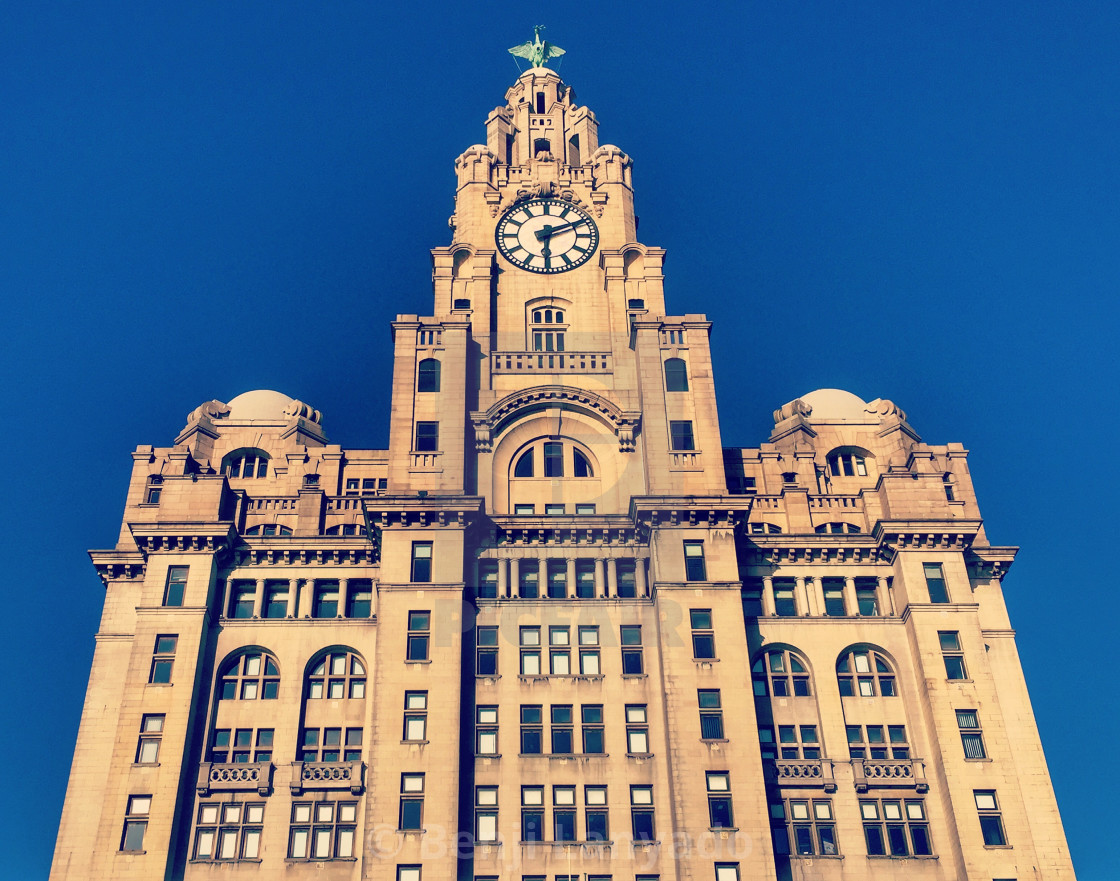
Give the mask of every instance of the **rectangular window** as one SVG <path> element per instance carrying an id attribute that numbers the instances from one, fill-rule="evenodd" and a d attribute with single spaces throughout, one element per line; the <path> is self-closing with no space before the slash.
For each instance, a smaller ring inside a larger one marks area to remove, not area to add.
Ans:
<path id="1" fill-rule="evenodd" d="M 956 717 L 961 736 L 965 759 L 986 759 L 986 752 L 983 740 L 982 731 L 979 724 L 977 710 L 956 710 Z"/>
<path id="2" fill-rule="evenodd" d="M 356 727 L 344 729 L 340 727 L 308 728 L 303 730 L 299 760 L 303 762 L 328 762 L 357 761 L 361 759 L 363 732 L 361 728 Z M 258 742 L 266 742 L 270 750 L 273 738 L 271 729 L 268 729 L 266 738 L 260 738 L 264 731 L 258 732 Z"/>
<path id="3" fill-rule="evenodd" d="M 484 676 L 496 676 L 498 672 L 498 628 L 492 626 L 476 628 L 476 674 Z"/>
<path id="4" fill-rule="evenodd" d="M 522 627 L 519 632 L 520 654 L 520 671 L 522 675 L 541 675 L 540 627 Z"/>
<path id="5" fill-rule="evenodd" d="M 861 616 L 880 616 L 880 611 L 878 605 L 877 578 L 855 578 L 855 585 L 858 609 Z"/>
<path id="6" fill-rule="evenodd" d="M 621 558 L 616 561 L 617 595 L 621 598 L 637 598 L 637 585 L 636 576 L 637 560 L 630 558 Z"/>
<path id="7" fill-rule="evenodd" d="M 597 842 L 609 841 L 609 835 L 607 787 L 598 785 L 587 785 L 585 789 L 585 803 L 586 841 Z"/>
<path id="8" fill-rule="evenodd" d="M 535 842 L 543 840 L 543 831 L 544 811 L 543 798 L 544 790 L 542 786 L 522 786 L 522 794 L 521 841 L 526 842 Z"/>
<path id="9" fill-rule="evenodd" d="M 475 794 L 475 838 L 477 842 L 489 843 L 498 842 L 498 788 L 490 786 L 477 786 Z"/>
<path id="10" fill-rule="evenodd" d="M 563 516 L 565 513 L 565 504 L 545 504 L 545 512 L 546 516 Z"/>
<path id="11" fill-rule="evenodd" d="M 527 558 L 520 561 L 518 567 L 518 596 L 522 598 L 538 598 L 540 594 L 539 578 L 540 574 L 538 560 Z"/>
<path id="12" fill-rule="evenodd" d="M 1006 846 L 1007 842 L 995 790 L 975 790 L 974 798 L 978 813 L 979 820 L 985 846 Z"/>
<path id="13" fill-rule="evenodd" d="M 411 691 L 405 693 L 403 733 L 402 740 L 412 742 L 426 742 L 427 698 L 427 691 Z"/>
<path id="14" fill-rule="evenodd" d="M 820 749 L 818 733 L 816 725 L 778 725 L 778 749 L 780 758 L 793 760 L 806 759 L 812 760 L 820 758 Z"/>
<path id="15" fill-rule="evenodd" d="M 630 792 L 632 827 L 632 837 L 635 842 L 652 842 L 656 840 L 655 833 L 654 810 L 651 786 L 645 786 L 631 785 Z"/>
<path id="16" fill-rule="evenodd" d="M 880 725 L 850 726 L 846 727 L 850 758 L 855 759 L 886 760 L 891 758 L 901 760 L 910 758 L 910 751 L 905 726 L 899 725 L 884 726 Z"/>
<path id="17" fill-rule="evenodd" d="M 316 580 L 314 590 L 313 618 L 320 619 L 337 618 L 339 611 L 339 582 L 332 580 Z"/>
<path id="18" fill-rule="evenodd" d="M 600 661 L 599 630 L 598 626 L 580 626 L 578 629 L 580 673 L 584 675 L 599 675 L 601 671 Z"/>
<path id="19" fill-rule="evenodd" d="M 565 755 L 574 753 L 573 744 L 573 714 L 571 705 L 552 705 L 551 710 L 551 754 Z"/>
<path id="20" fill-rule="evenodd" d="M 694 609 L 689 611 L 692 633 L 693 655 L 695 659 L 712 659 L 716 657 L 714 646 L 714 631 L 712 625 L 712 615 L 710 609 Z"/>
<path id="21" fill-rule="evenodd" d="M 797 617 L 797 610 L 794 589 L 794 580 L 790 578 L 774 578 L 772 582 L 775 602 L 775 615 L 785 617 Z"/>
<path id="22" fill-rule="evenodd" d="M 717 863 L 715 866 L 715 881 L 740 881 L 739 867 L 739 863 Z"/>
<path id="23" fill-rule="evenodd" d="M 184 566 L 169 566 L 164 596 L 163 605 L 169 607 L 182 607 L 188 571 L 188 567 Z"/>
<path id="24" fill-rule="evenodd" d="M 583 754 L 602 754 L 604 750 L 603 705 L 582 705 L 581 709 L 582 733 Z"/>
<path id="25" fill-rule="evenodd" d="M 256 582 L 248 580 L 236 580 L 231 582 L 230 587 L 229 617 L 236 619 L 250 619 L 253 614 L 256 590 Z"/>
<path id="26" fill-rule="evenodd" d="M 498 755 L 498 706 L 478 706 L 476 710 L 476 754 L 481 755 Z"/>
<path id="27" fill-rule="evenodd" d="M 422 831 L 424 788 L 424 774 L 407 774 L 401 774 L 401 781 L 399 819 L 398 829 L 409 831 Z"/>
<path id="28" fill-rule="evenodd" d="M 438 451 L 439 447 L 439 423 L 435 421 L 419 421 L 416 423 L 415 446 L 415 452 L 431 452 Z"/>
<path id="29" fill-rule="evenodd" d="M 686 581 L 706 581 L 706 570 L 703 541 L 691 540 L 684 541 L 685 573 Z"/>
<path id="30" fill-rule="evenodd" d="M 335 858 L 353 858 L 355 854 L 355 832 L 357 820 L 357 801 L 296 801 L 292 805 L 288 855 L 289 859 L 318 861 Z"/>
<path id="31" fill-rule="evenodd" d="M 347 610 L 347 617 L 363 619 L 370 617 L 372 610 L 372 583 L 368 580 L 363 579 L 359 580 L 351 580 L 348 585 Z"/>
<path id="32" fill-rule="evenodd" d="M 575 515 L 594 515 L 596 512 L 596 504 L 580 503 L 575 504 Z"/>
<path id="33" fill-rule="evenodd" d="M 819 855 L 833 856 L 839 854 L 831 799 L 792 799 L 771 807 L 771 823 L 776 852 L 804 857 Z"/>
<path id="34" fill-rule="evenodd" d="M 264 810 L 264 802 L 205 802 L 199 805 L 194 851 L 194 859 L 208 861 L 256 860 L 259 856 Z"/>
<path id="35" fill-rule="evenodd" d="M 576 840 L 576 821 L 575 786 L 553 786 L 553 804 L 554 840 L 560 842 Z"/>
<path id="36" fill-rule="evenodd" d="M 432 579 L 432 542 L 412 542 L 411 583 L 430 583 Z"/>
<path id="37" fill-rule="evenodd" d="M 847 615 L 843 592 L 844 584 L 844 578 L 827 578 L 822 578 L 822 587 L 826 616 L 842 617 Z"/>
<path id="38" fill-rule="evenodd" d="M 712 829 L 734 827 L 729 774 L 723 771 L 706 772 L 710 825 Z"/>
<path id="39" fill-rule="evenodd" d="M 408 616 L 407 651 L 406 659 L 410 661 L 422 661 L 429 660 L 430 618 L 430 611 L 409 611 Z"/>
<path id="40" fill-rule="evenodd" d="M 157 764 L 159 751 L 165 718 L 164 714 L 145 714 L 142 718 L 139 740 L 135 760 L 135 764 Z"/>
<path id="41" fill-rule="evenodd" d="M 700 719 L 701 737 L 706 740 L 722 740 L 724 736 L 720 691 L 716 689 L 703 689 L 698 691 L 698 699 Z"/>
<path id="42" fill-rule="evenodd" d="M 537 755 L 542 753 L 543 728 L 542 717 L 542 707 L 538 705 L 522 705 L 520 709 L 521 721 L 521 742 L 520 753 L 527 755 Z"/>
<path id="43" fill-rule="evenodd" d="M 478 584 L 476 590 L 476 596 L 481 599 L 493 599 L 498 597 L 498 570 L 499 562 L 495 560 L 480 560 L 478 564 Z"/>
<path id="44" fill-rule="evenodd" d="M 950 601 L 945 580 L 943 574 L 942 563 L 923 563 L 923 569 L 931 603 L 946 603 Z"/>
<path id="45" fill-rule="evenodd" d="M 516 504 L 514 507 L 514 515 L 524 516 L 533 515 L 535 512 L 535 507 L 531 504 Z"/>
<path id="46" fill-rule="evenodd" d="M 859 801 L 868 855 L 888 855 L 896 857 L 919 856 L 930 856 L 932 852 L 923 800 L 913 800 L 882 799 Z"/>
<path id="47" fill-rule="evenodd" d="M 558 599 L 566 599 L 567 585 L 567 564 L 565 560 L 547 560 L 547 594 L 549 598 Z"/>
<path id="48" fill-rule="evenodd" d="M 165 635 L 156 636 L 152 665 L 150 669 L 149 683 L 160 684 L 170 683 L 173 669 L 174 659 L 177 648 L 177 635 Z"/>
<path id="49" fill-rule="evenodd" d="M 586 599 L 595 598 L 595 561 L 587 559 L 576 559 L 576 598 Z"/>
<path id="50" fill-rule="evenodd" d="M 289 583 L 285 581 L 267 581 L 266 586 L 266 591 L 264 611 L 267 619 L 281 619 L 286 617 L 288 612 L 289 590 Z"/>
<path id="51" fill-rule="evenodd" d="M 546 442 L 544 446 L 544 477 L 560 477 L 564 476 L 563 460 L 563 444 L 552 442 Z"/>
<path id="52" fill-rule="evenodd" d="M 682 420 L 678 421 L 670 421 L 671 447 L 672 451 L 691 451 L 695 450 L 692 421 L 688 420 Z"/>
<path id="53" fill-rule="evenodd" d="M 967 680 L 968 678 L 958 632 L 939 632 L 939 642 L 943 656 L 947 679 L 952 680 Z"/>
<path id="54" fill-rule="evenodd" d="M 549 627 L 549 649 L 550 671 L 551 675 L 571 675 L 571 658 L 570 631 L 568 627 Z"/>
<path id="55" fill-rule="evenodd" d="M 627 745 L 628 754 L 643 755 L 650 755 L 649 744 L 647 705 L 626 705 L 625 710 Z"/>
<path id="56" fill-rule="evenodd" d="M 397 881 L 421 881 L 421 866 L 417 865 L 397 865 Z"/>
<path id="57" fill-rule="evenodd" d="M 621 625 L 620 630 L 621 651 L 622 659 L 622 671 L 624 675 L 639 675 L 644 673 L 641 625 Z"/>
<path id="58" fill-rule="evenodd" d="M 150 795 L 130 795 L 128 799 L 120 850 L 128 852 L 142 852 L 145 833 L 147 828 L 152 798 Z"/>

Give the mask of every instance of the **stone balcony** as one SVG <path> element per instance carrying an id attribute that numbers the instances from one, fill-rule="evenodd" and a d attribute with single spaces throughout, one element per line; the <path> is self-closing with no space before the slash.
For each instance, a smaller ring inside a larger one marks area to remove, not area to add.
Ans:
<path id="1" fill-rule="evenodd" d="M 204 762 L 200 763 L 196 786 L 199 796 L 206 796 L 212 792 L 255 791 L 262 796 L 267 795 L 271 789 L 273 765 L 271 761 L 252 763 L 218 763 Z"/>
<path id="2" fill-rule="evenodd" d="M 611 352 L 596 353 L 578 352 L 497 352 L 491 354 L 490 361 L 492 374 L 570 373 L 611 373 Z"/>
<path id="3" fill-rule="evenodd" d="M 921 793 L 928 791 L 928 784 L 925 775 L 925 766 L 922 760 L 912 759 L 878 760 L 854 759 L 851 762 L 855 787 L 858 792 L 865 792 L 869 789 L 890 788 L 912 788 Z"/>
<path id="4" fill-rule="evenodd" d="M 837 787 L 834 777 L 832 761 L 827 759 L 779 759 L 766 762 L 765 767 L 768 780 L 783 788 L 803 787 L 822 788 L 827 792 L 834 792 Z"/>
<path id="5" fill-rule="evenodd" d="M 364 764 L 360 761 L 338 762 L 292 762 L 292 777 L 289 785 L 293 795 L 299 795 L 305 790 L 348 790 L 354 795 L 360 795 L 364 788 Z"/>

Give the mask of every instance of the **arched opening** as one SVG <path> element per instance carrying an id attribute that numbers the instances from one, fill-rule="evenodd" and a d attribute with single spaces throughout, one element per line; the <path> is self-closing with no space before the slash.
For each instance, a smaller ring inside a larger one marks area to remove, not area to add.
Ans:
<path id="1" fill-rule="evenodd" d="M 258 448 L 242 448 L 229 453 L 222 459 L 221 472 L 229 478 L 263 478 L 267 476 L 268 464 L 270 457 L 268 453 Z"/>
<path id="2" fill-rule="evenodd" d="M 441 363 L 438 359 L 428 358 L 420 361 L 418 369 L 417 392 L 424 393 L 439 392 L 441 384 Z"/>
<path id="3" fill-rule="evenodd" d="M 670 392 L 684 392 L 689 390 L 687 368 L 686 362 L 679 358 L 669 358 L 664 363 L 665 389 Z"/>

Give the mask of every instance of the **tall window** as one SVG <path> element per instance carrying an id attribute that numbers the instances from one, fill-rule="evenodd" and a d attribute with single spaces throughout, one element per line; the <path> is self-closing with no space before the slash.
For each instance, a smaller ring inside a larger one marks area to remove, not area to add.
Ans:
<path id="1" fill-rule="evenodd" d="M 188 571 L 188 566 L 170 566 L 164 595 L 163 605 L 169 607 L 181 607 L 183 603 Z"/>
<path id="2" fill-rule="evenodd" d="M 332 580 L 316 580 L 314 590 L 313 617 L 318 619 L 338 617 L 339 607 L 339 582 Z"/>
<path id="3" fill-rule="evenodd" d="M 427 691 L 410 691 L 405 693 L 404 707 L 403 740 L 411 742 L 424 742 L 426 738 L 426 730 L 428 699 Z"/>
<path id="4" fill-rule="evenodd" d="M 497 675 L 498 667 L 498 627 L 477 627 L 476 632 L 476 675 L 492 676 Z"/>
<path id="5" fill-rule="evenodd" d="M 522 786 L 521 838 L 523 842 L 534 842 L 543 840 L 543 832 L 544 810 L 543 799 L 544 789 L 540 786 Z"/>
<path id="6" fill-rule="evenodd" d="M 368 580 L 351 580 L 348 587 L 347 610 L 347 618 L 369 618 L 372 610 L 372 583 Z"/>
<path id="7" fill-rule="evenodd" d="M 145 714 L 142 718 L 139 741 L 135 760 L 135 764 L 154 764 L 158 762 L 158 758 L 165 718 L 164 714 Z"/>
<path id="8" fill-rule="evenodd" d="M 254 448 L 242 448 L 227 454 L 222 460 L 222 473 L 231 478 L 263 478 L 267 476 L 269 456 L 265 451 Z"/>
<path id="9" fill-rule="evenodd" d="M 973 793 L 985 846 L 1005 846 L 1007 843 L 995 790 L 977 790 Z"/>
<path id="10" fill-rule="evenodd" d="M 632 837 L 635 842 L 651 842 L 656 840 L 652 791 L 652 786 L 632 785 L 630 791 L 632 826 Z"/>
<path id="11" fill-rule="evenodd" d="M 307 699 L 327 699 L 332 700 L 365 698 L 366 672 L 363 661 L 354 653 L 346 652 L 334 652 L 321 656 L 313 665 L 308 676 L 307 689 Z"/>
<path id="12" fill-rule="evenodd" d="M 575 786 L 553 786 L 553 800 L 554 840 L 560 842 L 576 840 L 576 815 Z"/>
<path id="13" fill-rule="evenodd" d="M 289 582 L 277 580 L 266 582 L 266 591 L 264 605 L 264 617 L 270 619 L 286 618 L 288 612 L 289 594 L 290 587 Z"/>
<path id="14" fill-rule="evenodd" d="M 520 753 L 527 755 L 539 755 L 542 751 L 543 726 L 542 721 L 542 707 L 538 705 L 521 705 L 520 710 L 520 719 L 521 723 L 520 736 Z"/>
<path id="15" fill-rule="evenodd" d="M 648 713 L 646 705 L 626 705 L 625 710 L 626 731 L 627 739 L 627 753 L 637 755 L 649 755 Z"/>
<path id="16" fill-rule="evenodd" d="M 147 489 L 145 499 L 147 504 L 155 505 L 159 503 L 162 492 L 163 477 L 160 475 L 151 475 L 148 479 Z"/>
<path id="17" fill-rule="evenodd" d="M 401 788 L 398 830 L 420 831 L 422 827 L 424 792 L 424 773 L 414 774 L 406 773 L 401 775 Z"/>
<path id="18" fill-rule="evenodd" d="M 498 788 L 491 786 L 477 786 L 475 792 L 475 840 L 484 843 L 498 842 Z"/>
<path id="19" fill-rule="evenodd" d="M 811 692 L 808 671 L 802 659 L 793 652 L 788 650 L 774 649 L 757 658 L 752 666 L 752 677 L 755 696 L 764 696 L 769 694 L 775 697 L 802 696 L 810 696 Z"/>
<path id="20" fill-rule="evenodd" d="M 230 583 L 229 617 L 236 619 L 248 619 L 252 617 L 254 609 L 256 590 L 256 582 L 249 580 L 235 580 Z"/>
<path id="21" fill-rule="evenodd" d="M 536 560 L 529 558 L 525 558 L 520 563 L 518 570 L 518 596 L 522 598 L 539 598 L 539 567 Z"/>
<path id="22" fill-rule="evenodd" d="M 694 609 L 689 611 L 692 631 L 693 658 L 698 659 L 712 659 L 716 657 L 714 646 L 714 631 L 712 627 L 712 615 L 710 609 Z"/>
<path id="23" fill-rule="evenodd" d="M 699 689 L 698 694 L 698 700 L 700 720 L 701 738 L 707 740 L 722 740 L 724 736 L 720 691 L 716 689 Z"/>
<path id="24" fill-rule="evenodd" d="M 836 836 L 834 815 L 830 799 L 789 799 L 783 803 L 771 805 L 771 813 L 776 853 L 781 854 L 795 853 L 799 856 L 834 855 L 839 853 Z"/>
<path id="25" fill-rule="evenodd" d="M 603 705 L 585 705 L 581 706 L 582 736 L 583 754 L 602 754 L 604 750 Z"/>
<path id="26" fill-rule="evenodd" d="M 566 597 L 567 583 L 567 566 L 565 560 L 547 560 L 547 594 L 549 598 L 562 599 Z"/>
<path id="27" fill-rule="evenodd" d="M 303 762 L 347 762 L 360 761 L 362 752 L 363 730 L 359 727 L 344 728 L 339 727 L 327 727 L 323 728 L 305 728 L 302 735 L 299 760 Z"/>
<path id="28" fill-rule="evenodd" d="M 439 392 L 441 383 L 441 363 L 438 359 L 428 358 L 420 361 L 418 371 L 417 391 L 421 393 Z"/>
<path id="29" fill-rule="evenodd" d="M 478 566 L 478 584 L 476 590 L 476 597 L 482 599 L 493 599 L 498 597 L 498 574 L 499 560 L 480 560 Z"/>
<path id="30" fill-rule="evenodd" d="M 586 785 L 585 790 L 585 812 L 586 832 L 585 841 L 609 841 L 607 787 L 598 785 Z"/>
<path id="31" fill-rule="evenodd" d="M 967 680 L 968 677 L 961 645 L 959 638 L 959 632 L 938 632 L 940 646 L 943 656 L 947 680 Z"/>
<path id="32" fill-rule="evenodd" d="M 153 658 L 150 670 L 149 682 L 155 684 L 165 684 L 170 683 L 177 646 L 177 635 L 165 635 L 157 636 L 154 649 Z"/>
<path id="33" fill-rule="evenodd" d="M 412 661 L 422 661 L 429 660 L 430 620 L 430 611 L 409 611 L 408 616 L 408 626 L 406 659 Z"/>
<path id="34" fill-rule="evenodd" d="M 923 571 L 930 598 L 930 603 L 948 603 L 950 601 L 941 563 L 923 563 Z"/>
<path id="35" fill-rule="evenodd" d="M 280 678 L 277 662 L 273 656 L 256 652 L 249 652 L 231 660 L 222 669 L 219 679 L 219 700 L 247 700 L 262 699 L 271 700 L 277 698 Z"/>
<path id="36" fill-rule="evenodd" d="M 265 803 L 261 802 L 205 802 L 199 805 L 194 850 L 194 859 L 204 861 L 217 861 L 256 860 L 259 856 Z"/>
<path id="37" fill-rule="evenodd" d="M 143 851 L 143 842 L 147 827 L 152 798 L 150 795 L 130 795 L 128 799 L 120 850 L 126 852 L 132 852 Z"/>
<path id="38" fill-rule="evenodd" d="M 675 420 L 670 422 L 671 449 L 674 451 L 691 451 L 695 450 L 695 445 L 693 433 L 693 424 L 691 420 Z"/>
<path id="39" fill-rule="evenodd" d="M 522 627 L 519 632 L 520 650 L 520 671 L 522 675 L 541 675 L 541 665 L 540 627 Z"/>
<path id="40" fill-rule="evenodd" d="M 911 751 L 904 725 L 868 725 L 864 726 L 848 725 L 846 729 L 850 758 L 857 759 L 885 760 L 890 758 L 901 760 L 910 758 Z"/>
<path id="41" fill-rule="evenodd" d="M 813 760 L 820 758 L 820 748 L 817 725 L 777 725 L 779 758 L 796 760 L 800 759 Z M 761 734 L 763 729 L 760 727 L 760 742 L 768 742 Z"/>
<path id="42" fill-rule="evenodd" d="M 583 599 L 594 598 L 595 594 L 594 560 L 584 559 L 576 559 L 576 597 Z"/>
<path id="43" fill-rule="evenodd" d="M 848 614 L 845 604 L 843 591 L 844 587 L 844 578 L 822 578 L 822 589 L 825 606 L 825 615 L 830 616 L 844 616 Z"/>
<path id="44" fill-rule="evenodd" d="M 432 542 L 412 542 L 412 550 L 411 581 L 415 583 L 430 583 L 432 579 Z"/>
<path id="45" fill-rule="evenodd" d="M 563 459 L 563 444 L 552 442 L 546 442 L 543 447 L 544 453 L 543 459 L 544 463 L 544 476 L 549 477 L 560 477 L 564 476 Z"/>
<path id="46" fill-rule="evenodd" d="M 860 616 L 879 616 L 881 613 L 878 602 L 877 578 L 855 578 L 855 585 L 857 601 Z"/>
<path id="47" fill-rule="evenodd" d="M 984 744 L 982 731 L 978 719 L 978 713 L 975 709 L 956 710 L 956 717 L 961 736 L 965 759 L 981 759 L 986 758 L 986 752 Z"/>
<path id="48" fill-rule="evenodd" d="M 532 350 L 539 352 L 565 352 L 565 332 L 567 328 L 564 311 L 560 309 L 546 308 L 532 309 L 530 330 L 532 341 Z"/>
<path id="49" fill-rule="evenodd" d="M 571 661 L 570 628 L 566 627 L 549 627 L 549 670 L 552 675 L 571 675 Z"/>
<path id="50" fill-rule="evenodd" d="M 927 818 L 922 800 L 879 799 L 859 801 L 868 855 L 889 855 L 897 857 L 916 856 L 927 856 L 932 854 Z"/>
<path id="51" fill-rule="evenodd" d="M 839 691 L 841 696 L 851 696 L 872 697 L 878 695 L 889 697 L 896 695 L 894 672 L 884 657 L 878 652 L 866 649 L 854 649 L 842 654 L 836 666 Z"/>
<path id="52" fill-rule="evenodd" d="M 710 823 L 710 828 L 729 828 L 733 826 L 733 815 L 729 776 L 726 771 L 711 771 L 706 773 L 706 778 Z"/>
<path id="53" fill-rule="evenodd" d="M 334 858 L 352 858 L 355 854 L 355 833 L 357 818 L 357 801 L 297 801 L 292 804 L 288 857 L 295 860 L 322 860 Z"/>
<path id="54" fill-rule="evenodd" d="M 621 625 L 620 630 L 622 662 L 622 671 L 624 675 L 636 675 L 644 673 L 641 625 Z"/>
<path id="55" fill-rule="evenodd" d="M 416 424 L 415 443 L 414 450 L 417 452 L 425 452 L 438 451 L 439 447 L 439 423 L 436 421 L 418 421 Z"/>
<path id="56" fill-rule="evenodd" d="M 772 582 L 775 602 L 775 615 L 785 617 L 797 617 L 797 606 L 795 596 L 795 581 L 790 578 L 774 578 Z"/>
<path id="57" fill-rule="evenodd" d="M 225 729 L 214 729 L 211 738 L 211 747 L 208 760 L 217 763 L 231 763 L 238 764 L 271 761 L 274 738 L 274 729 L 270 728 L 255 729 L 251 728 Z"/>
<path id="58" fill-rule="evenodd" d="M 599 630 L 598 626 L 580 626 L 578 630 L 580 675 L 599 675 L 601 671 L 600 663 Z"/>
<path id="59" fill-rule="evenodd" d="M 706 570 L 703 541 L 697 540 L 684 540 L 685 574 L 687 581 L 706 581 Z"/>
<path id="60" fill-rule="evenodd" d="M 480 755 L 498 755 L 498 706 L 478 706 L 476 710 L 476 753 Z"/>
<path id="61" fill-rule="evenodd" d="M 669 358 L 664 363 L 664 370 L 666 391 L 673 392 L 689 391 L 686 361 L 679 358 Z"/>
<path id="62" fill-rule="evenodd" d="M 558 755 L 567 755 L 573 753 L 573 709 L 571 705 L 552 705 L 551 710 L 551 753 Z"/>

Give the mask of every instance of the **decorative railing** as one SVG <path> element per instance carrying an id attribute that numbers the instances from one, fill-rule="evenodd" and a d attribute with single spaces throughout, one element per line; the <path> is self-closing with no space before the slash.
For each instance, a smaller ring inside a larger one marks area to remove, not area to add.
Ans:
<path id="1" fill-rule="evenodd" d="M 410 453 L 410 466 L 411 470 L 415 470 L 436 471 L 441 470 L 441 452 L 420 452 L 414 451 Z"/>
<path id="2" fill-rule="evenodd" d="M 894 787 L 913 788 L 920 793 L 929 790 L 925 775 L 924 762 L 916 759 L 880 760 L 854 759 L 852 762 L 854 783 L 858 792 L 864 792 L 871 788 L 881 788 Z"/>
<path id="3" fill-rule="evenodd" d="M 814 760 L 790 759 L 778 759 L 766 763 L 770 780 L 782 787 L 811 787 L 822 788 L 829 793 L 836 790 L 832 760 L 823 759 Z"/>
<path id="4" fill-rule="evenodd" d="M 327 512 L 352 511 L 362 510 L 362 497 L 358 496 L 344 496 L 342 497 L 327 497 Z M 371 493 L 367 498 L 372 497 Z"/>
<path id="5" fill-rule="evenodd" d="M 248 791 L 256 790 L 262 796 L 267 795 L 271 787 L 273 766 L 271 760 L 254 763 L 219 763 L 201 762 L 196 787 L 199 795 L 206 796 L 211 792 Z"/>
<path id="6" fill-rule="evenodd" d="M 295 511 L 298 504 L 298 497 L 246 497 L 246 511 L 250 512 L 269 511 Z"/>
<path id="7" fill-rule="evenodd" d="M 355 795 L 361 794 L 364 786 L 364 765 L 360 760 L 347 762 L 292 762 L 293 770 L 290 785 L 293 794 L 298 795 L 304 790 L 348 790 Z"/>
<path id="8" fill-rule="evenodd" d="M 581 373 L 611 373 L 611 353 L 559 352 L 499 352 L 491 354 L 491 372 L 496 374 L 537 373 L 554 373 L 558 372 Z"/>
<path id="9" fill-rule="evenodd" d="M 808 495 L 810 508 L 827 509 L 846 509 L 854 511 L 862 510 L 863 506 L 861 496 L 855 495 Z"/>
<path id="10" fill-rule="evenodd" d="M 673 470 L 700 470 L 702 467 L 700 457 L 702 452 L 698 451 L 670 451 L 670 468 Z"/>

